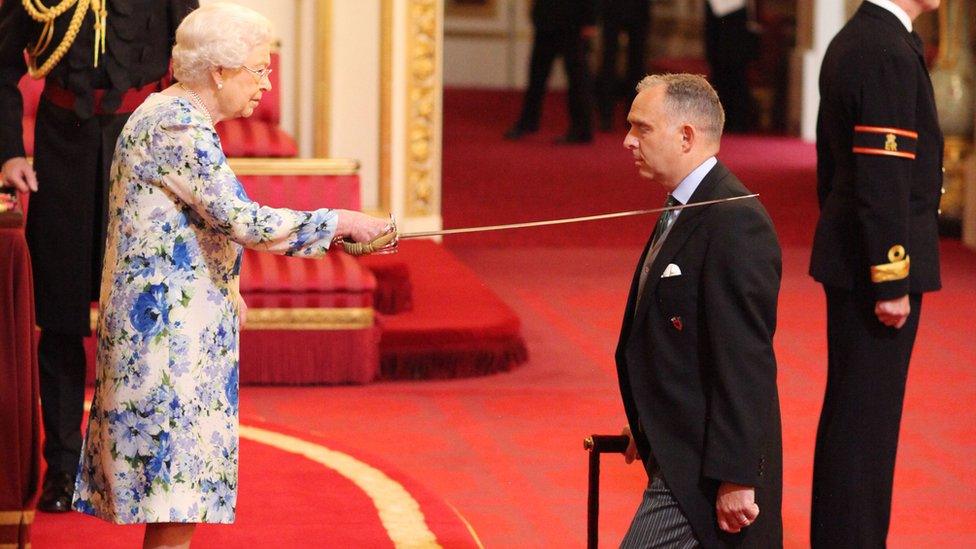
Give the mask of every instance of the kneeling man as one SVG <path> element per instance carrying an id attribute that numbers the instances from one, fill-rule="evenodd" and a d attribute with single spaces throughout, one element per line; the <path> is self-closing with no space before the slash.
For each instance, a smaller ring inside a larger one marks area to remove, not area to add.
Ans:
<path id="1" fill-rule="evenodd" d="M 631 437 L 627 462 L 639 456 L 649 476 L 648 487 L 621 547 L 713 548 L 730 547 L 781 547 L 782 442 L 773 339 L 781 274 L 781 252 L 769 215 L 755 197 L 662 213 L 641 258 L 632 282 L 616 354 L 619 382 L 628 423 L 624 433 Z M 640 176 L 669 190 L 667 207 L 748 195 L 750 191 L 717 159 L 724 120 L 724 111 L 713 88 L 699 75 L 649 75 L 640 84 L 628 118 L 631 128 L 623 144 L 632 154 Z"/>

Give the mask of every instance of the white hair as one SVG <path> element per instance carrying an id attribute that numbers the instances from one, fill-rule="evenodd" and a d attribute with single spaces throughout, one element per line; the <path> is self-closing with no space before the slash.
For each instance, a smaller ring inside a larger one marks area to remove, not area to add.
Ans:
<path id="1" fill-rule="evenodd" d="M 176 32 L 176 43 L 173 49 L 173 70 L 175 78 L 182 83 L 198 84 L 207 80 L 209 71 L 215 67 L 240 68 L 253 49 L 272 40 L 272 24 L 266 17 L 251 9 L 228 2 L 212 2 L 194 10 L 182 21 Z"/>

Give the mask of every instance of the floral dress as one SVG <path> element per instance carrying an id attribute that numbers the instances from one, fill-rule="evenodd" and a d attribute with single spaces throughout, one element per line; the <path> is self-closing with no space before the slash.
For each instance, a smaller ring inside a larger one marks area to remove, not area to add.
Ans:
<path id="1" fill-rule="evenodd" d="M 238 470 L 238 280 L 243 246 L 285 255 L 316 257 L 325 254 L 336 231 L 337 213 L 333 210 L 297 211 L 264 207 L 251 201 L 228 165 L 216 133 L 206 116 L 184 99 L 154 93 L 132 114 L 117 143 L 112 167 L 108 231 L 97 330 L 97 374 L 94 397 L 75 486 L 74 509 L 117 523 L 178 522 L 231 523 L 235 516 Z"/>

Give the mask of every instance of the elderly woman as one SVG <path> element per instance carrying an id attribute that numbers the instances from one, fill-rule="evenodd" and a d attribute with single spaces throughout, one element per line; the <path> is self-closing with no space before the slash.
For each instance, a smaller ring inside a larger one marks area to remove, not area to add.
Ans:
<path id="1" fill-rule="evenodd" d="M 336 236 L 363 243 L 384 232 L 387 222 L 352 211 L 325 209 L 301 211 L 263 207 L 249 200 L 227 163 L 213 125 L 224 119 L 249 116 L 269 88 L 271 33 L 269 20 L 251 10 L 228 3 L 212 3 L 193 12 L 178 27 L 173 55 L 174 74 L 180 83 L 148 98 L 131 116 L 118 141 L 111 173 L 110 215 L 97 332 L 97 384 L 76 484 L 73 505 L 76 510 L 117 523 L 147 523 L 144 546 L 187 546 L 196 523 L 233 523 L 237 490 L 238 442 L 238 320 L 241 304 L 238 281 L 243 246 L 280 254 L 314 258 L 325 254 Z"/>

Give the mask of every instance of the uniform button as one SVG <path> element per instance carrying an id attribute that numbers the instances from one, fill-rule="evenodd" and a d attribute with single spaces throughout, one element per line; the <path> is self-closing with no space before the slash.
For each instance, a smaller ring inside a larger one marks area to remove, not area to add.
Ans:
<path id="1" fill-rule="evenodd" d="M 944 167 L 942 167 L 941 170 L 943 174 L 946 172 L 946 168 Z"/>
<path id="2" fill-rule="evenodd" d="M 947 192 L 945 188 L 943 186 L 940 190 L 941 194 L 945 194 Z"/>
<path id="3" fill-rule="evenodd" d="M 942 214 L 942 211 L 940 207 L 937 211 L 937 214 L 940 215 Z"/>

